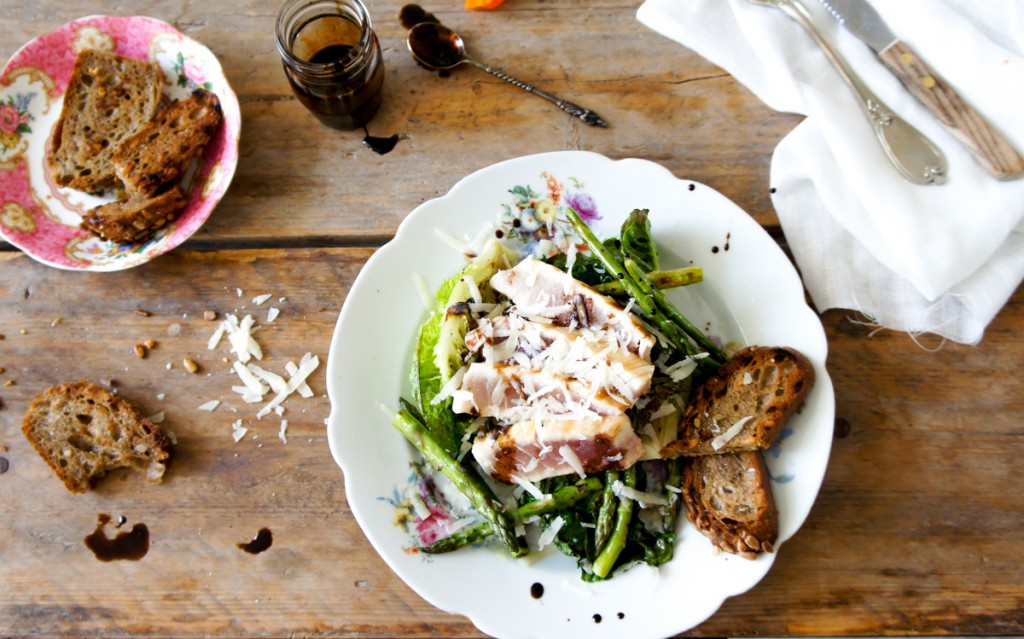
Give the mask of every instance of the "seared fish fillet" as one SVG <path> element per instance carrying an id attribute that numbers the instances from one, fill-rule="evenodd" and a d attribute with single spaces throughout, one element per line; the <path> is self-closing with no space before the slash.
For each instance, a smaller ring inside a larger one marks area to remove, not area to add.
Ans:
<path id="1" fill-rule="evenodd" d="M 595 388 L 602 388 L 631 405 L 649 390 L 655 366 L 639 356 L 619 347 L 615 339 L 588 329 L 571 330 L 567 328 L 533 321 L 514 315 L 505 315 L 490 319 L 481 319 L 477 327 L 466 335 L 466 345 L 472 353 L 482 355 L 485 362 L 516 364 L 526 369 L 574 377 Z"/>
<path id="2" fill-rule="evenodd" d="M 634 464 L 643 453 L 643 445 L 626 416 L 619 416 L 580 420 L 522 421 L 507 427 L 480 433 L 475 440 L 472 450 L 475 459 L 488 474 L 504 483 L 513 483 L 515 478 L 533 482 L 546 478 L 578 472 L 591 473 L 612 469 L 626 468 Z"/>
<path id="3" fill-rule="evenodd" d="M 495 290 L 510 298 L 518 307 L 520 314 L 533 315 L 549 318 L 556 325 L 574 328 L 586 328 L 597 331 L 608 331 L 626 349 L 649 361 L 654 339 L 640 323 L 615 302 L 555 267 L 529 257 L 510 269 L 500 271 L 491 278 L 490 283 Z"/>

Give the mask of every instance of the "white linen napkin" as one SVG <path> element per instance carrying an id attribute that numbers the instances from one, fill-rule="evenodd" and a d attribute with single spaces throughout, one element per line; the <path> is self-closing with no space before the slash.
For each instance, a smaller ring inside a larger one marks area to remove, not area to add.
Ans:
<path id="1" fill-rule="evenodd" d="M 942 185 L 919 186 L 906 181 L 886 159 L 854 95 L 803 28 L 780 10 L 740 0 L 646 0 L 636 15 L 644 25 L 683 44 L 733 75 L 771 108 L 808 116 L 775 149 L 771 166 L 772 199 L 806 287 L 818 309 L 841 308 L 859 311 L 882 327 L 914 333 L 934 333 L 961 343 L 979 343 L 986 327 L 1024 278 L 1024 179 L 1002 182 L 991 177 L 953 136 L 918 103 L 865 45 L 830 18 L 817 0 L 802 0 L 818 27 L 882 101 L 941 148 L 948 161 L 948 181 Z M 876 0 L 873 4 L 888 26 L 1023 153 L 1024 143 L 1024 5 L 1018 0 L 988 0 L 980 4 L 951 0 L 907 0 L 884 3 Z"/>

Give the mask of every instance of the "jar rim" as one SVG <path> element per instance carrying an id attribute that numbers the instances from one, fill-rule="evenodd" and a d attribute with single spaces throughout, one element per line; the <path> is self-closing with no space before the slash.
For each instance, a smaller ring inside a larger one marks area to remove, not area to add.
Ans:
<path id="1" fill-rule="evenodd" d="M 288 0 L 282 6 L 278 14 L 275 27 L 275 36 L 277 48 L 283 59 L 300 70 L 309 73 L 323 73 L 344 68 L 359 60 L 373 37 L 371 18 L 364 4 L 359 0 L 344 0 L 345 4 L 354 10 L 358 25 L 361 29 L 359 42 L 344 56 L 340 59 L 322 63 L 306 61 L 291 52 L 291 39 L 298 35 L 302 28 L 317 19 L 331 16 L 347 19 L 352 18 L 339 11 L 340 2 L 336 0 Z M 289 22 L 304 10 L 310 10 L 311 15 L 308 20 L 303 21 L 295 33 L 289 33 Z M 325 10 L 317 11 L 318 7 Z"/>

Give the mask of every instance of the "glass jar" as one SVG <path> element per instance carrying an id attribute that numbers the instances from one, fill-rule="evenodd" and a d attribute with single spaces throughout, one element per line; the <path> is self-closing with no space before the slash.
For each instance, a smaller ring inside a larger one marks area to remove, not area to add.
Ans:
<path id="1" fill-rule="evenodd" d="M 325 125 L 338 129 L 348 130 L 364 127 L 374 116 L 381 106 L 383 94 L 384 68 L 379 42 L 371 27 L 369 14 L 360 0 L 287 0 L 278 15 L 276 26 L 277 47 L 282 58 L 285 73 L 297 98 Z"/>

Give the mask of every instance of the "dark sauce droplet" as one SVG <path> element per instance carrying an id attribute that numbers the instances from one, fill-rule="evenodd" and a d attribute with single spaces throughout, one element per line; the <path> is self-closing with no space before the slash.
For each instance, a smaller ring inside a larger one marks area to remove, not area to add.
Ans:
<path id="1" fill-rule="evenodd" d="M 718 246 L 716 245 L 711 248 L 711 252 L 717 254 L 719 251 L 720 250 Z"/>
<path id="2" fill-rule="evenodd" d="M 594 614 L 593 617 L 594 623 L 598 623 L 598 624 L 602 622 L 602 616 L 599 614 Z"/>
<path id="3" fill-rule="evenodd" d="M 116 525 L 117 528 L 121 528 L 127 521 L 127 520 L 122 514 L 120 517 L 119 515 Z"/>
<path id="4" fill-rule="evenodd" d="M 404 28 L 409 29 L 418 24 L 425 22 L 439 23 L 439 20 L 431 13 L 427 11 L 422 7 L 416 4 L 409 4 L 402 7 L 399 14 L 399 21 Z"/>
<path id="5" fill-rule="evenodd" d="M 84 543 L 94 554 L 98 560 L 106 562 L 118 560 L 128 560 L 137 561 L 141 559 L 147 554 L 149 547 L 149 532 L 147 527 L 144 523 L 135 524 L 128 532 L 119 532 L 114 538 L 108 538 L 104 530 L 105 526 L 111 521 L 110 515 L 100 513 L 96 530 L 84 538 Z"/>
<path id="6" fill-rule="evenodd" d="M 724 251 L 728 251 L 730 247 L 731 233 L 732 232 L 727 232 L 726 236 L 726 240 L 724 246 Z"/>
<path id="7" fill-rule="evenodd" d="M 688 190 L 693 191 L 696 189 L 695 184 L 692 184 L 692 183 L 688 185 Z"/>
<path id="8" fill-rule="evenodd" d="M 770 193 L 773 194 L 777 192 L 777 190 L 775 187 L 771 187 L 770 189 Z"/>
<path id="9" fill-rule="evenodd" d="M 543 584 L 539 583 L 533 583 L 530 590 L 531 596 L 535 599 L 539 599 L 543 597 L 544 592 L 544 588 Z"/>
<path id="10" fill-rule="evenodd" d="M 379 137 L 371 136 L 365 126 L 363 128 L 365 135 L 363 140 L 363 144 L 375 152 L 381 155 L 387 154 L 395 148 L 399 140 L 398 133 L 388 137 Z"/>
<path id="11" fill-rule="evenodd" d="M 250 554 L 258 554 L 268 549 L 272 544 L 272 533 L 270 529 L 266 528 L 261 528 L 256 535 L 251 541 L 237 544 L 239 548 Z"/>
<path id="12" fill-rule="evenodd" d="M 6 473 L 9 469 L 10 463 L 6 457 L 0 457 L 0 474 Z"/>
<path id="13" fill-rule="evenodd" d="M 624 619 L 625 616 L 623 612 L 618 612 L 617 615 L 618 619 Z"/>

